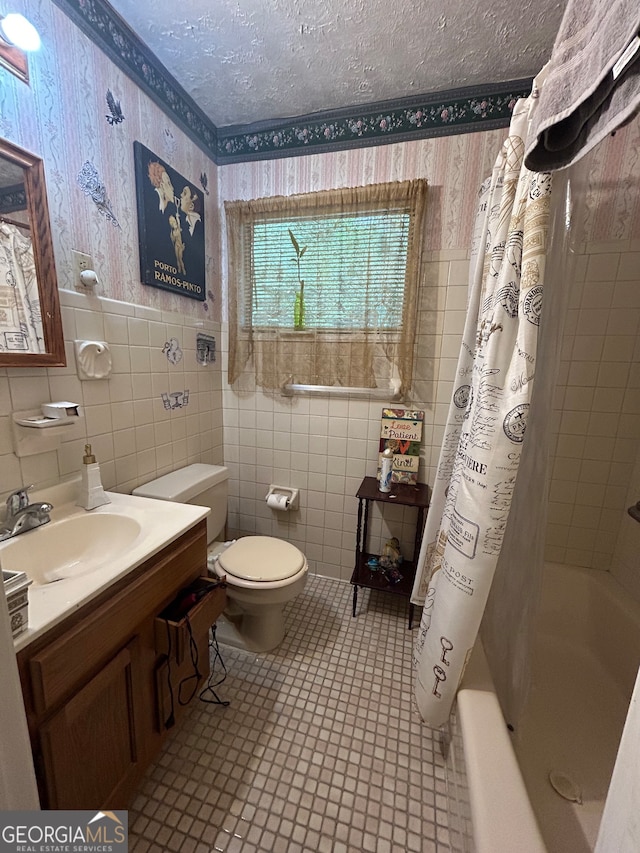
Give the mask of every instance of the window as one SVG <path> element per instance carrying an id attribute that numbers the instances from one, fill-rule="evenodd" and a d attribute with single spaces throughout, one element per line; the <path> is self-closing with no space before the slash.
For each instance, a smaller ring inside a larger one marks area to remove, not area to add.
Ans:
<path id="1" fill-rule="evenodd" d="M 225 204 L 229 258 L 230 383 L 237 379 L 252 355 L 257 384 L 274 389 L 287 382 L 388 388 L 393 376 L 404 391 L 410 386 L 417 303 L 417 289 L 426 192 L 426 181 L 414 181 Z"/>
<path id="2" fill-rule="evenodd" d="M 303 291 L 305 312 L 303 327 L 317 329 L 400 329 L 402 325 L 410 213 L 401 210 L 358 213 L 330 214 L 326 216 L 268 219 L 253 222 L 251 239 L 253 287 L 253 297 L 245 306 L 245 323 L 251 311 L 250 323 L 255 327 L 295 327 L 294 307 L 300 279 L 306 283 Z M 298 275 L 298 253 L 302 253 Z M 396 298 L 387 299 L 389 293 L 397 294 Z"/>

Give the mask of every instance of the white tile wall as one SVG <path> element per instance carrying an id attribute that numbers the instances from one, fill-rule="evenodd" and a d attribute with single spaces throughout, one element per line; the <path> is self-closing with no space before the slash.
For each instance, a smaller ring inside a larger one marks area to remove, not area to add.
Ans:
<path id="1" fill-rule="evenodd" d="M 627 538 L 616 547 L 618 535 L 630 529 L 630 539 L 637 535 L 625 512 L 628 503 L 640 499 L 640 493 L 631 501 L 634 481 L 638 492 L 640 479 L 633 477 L 640 432 L 640 345 L 637 338 L 640 325 L 640 255 L 636 245 L 625 242 L 588 245 L 576 266 L 567 320 L 554 417 L 559 427 L 555 438 L 550 487 L 550 505 L 546 553 L 549 560 L 607 570 L 624 575 L 629 586 L 629 571 L 619 570 L 623 563 L 628 566 L 631 553 Z M 637 596 L 640 601 L 640 582 L 635 581 Z M 634 569 L 640 568 L 640 559 L 636 557 Z"/>
<path id="2" fill-rule="evenodd" d="M 220 464 L 223 460 L 222 435 L 222 399 L 220 363 L 203 367 L 196 362 L 196 334 L 200 330 L 219 338 L 219 325 L 175 314 L 64 290 L 60 291 L 67 358 L 66 368 L 3 369 L 0 374 L 0 480 L 3 493 L 28 482 L 39 488 L 79 474 L 85 443 L 90 442 L 100 466 L 104 486 L 109 489 L 126 492 L 146 481 L 183 465 L 198 461 Z M 67 429 L 60 449 L 18 459 L 13 450 L 10 420 L 11 412 L 33 409 L 50 400 L 68 400 L 82 404 L 85 418 Z M 73 343 L 74 339 L 106 340 L 112 349 L 113 369 L 110 379 L 82 381 L 77 376 Z M 167 411 L 161 394 L 189 390 L 188 406 Z M 169 337 L 176 337 L 184 353 L 177 365 L 170 364 L 162 350 Z"/>

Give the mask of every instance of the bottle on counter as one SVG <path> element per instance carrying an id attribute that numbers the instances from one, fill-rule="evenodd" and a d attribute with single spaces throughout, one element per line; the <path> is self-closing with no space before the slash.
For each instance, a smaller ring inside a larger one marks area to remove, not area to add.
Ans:
<path id="1" fill-rule="evenodd" d="M 392 475 L 393 453 L 391 449 L 388 446 L 383 452 L 381 456 L 381 465 L 379 483 L 379 491 L 386 493 L 391 492 L 391 479 Z"/>
<path id="2" fill-rule="evenodd" d="M 112 502 L 105 492 L 102 485 L 99 465 L 96 461 L 95 457 L 92 453 L 91 444 L 85 445 L 85 453 L 81 473 L 81 477 L 80 492 L 77 505 L 87 510 L 91 510 Z"/>

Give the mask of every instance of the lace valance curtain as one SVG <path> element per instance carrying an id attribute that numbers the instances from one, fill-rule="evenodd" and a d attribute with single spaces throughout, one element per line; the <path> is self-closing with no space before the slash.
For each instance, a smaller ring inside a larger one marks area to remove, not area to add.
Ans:
<path id="1" fill-rule="evenodd" d="M 225 203 L 229 264 L 229 384 L 236 382 L 251 362 L 256 385 L 275 390 L 290 382 L 317 385 L 392 388 L 402 396 L 411 384 L 427 182 L 419 180 Z M 269 285 L 262 280 L 262 258 L 265 253 L 279 257 Z M 307 308 L 306 321 L 301 322 L 294 309 L 302 281 Z M 263 303 L 270 296 L 269 313 Z"/>

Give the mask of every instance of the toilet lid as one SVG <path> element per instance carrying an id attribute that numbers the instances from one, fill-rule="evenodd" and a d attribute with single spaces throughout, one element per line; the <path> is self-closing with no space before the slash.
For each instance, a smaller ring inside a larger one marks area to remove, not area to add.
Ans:
<path id="1" fill-rule="evenodd" d="M 219 555 L 218 565 L 223 571 L 241 579 L 256 582 L 268 582 L 284 580 L 298 573 L 304 566 L 304 556 L 300 550 L 288 542 L 273 537 L 263 536 L 249 536 L 241 538 Z"/>

